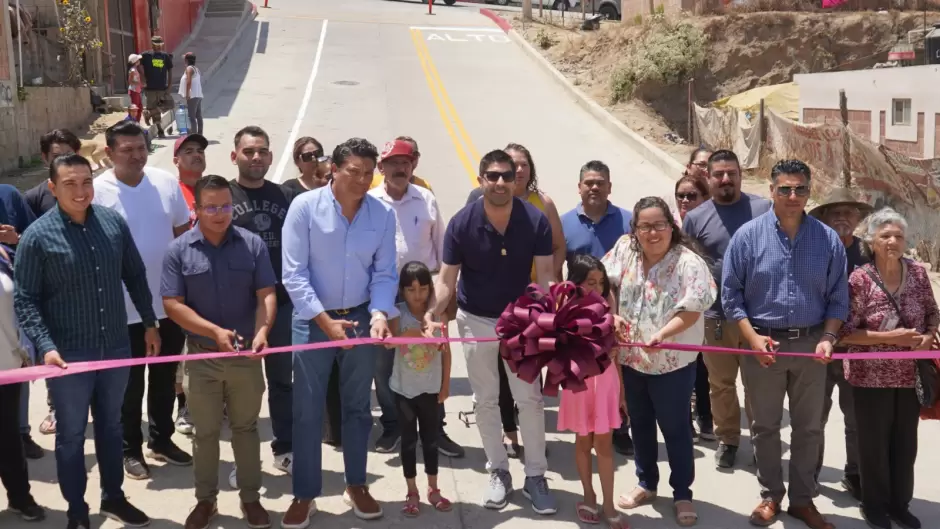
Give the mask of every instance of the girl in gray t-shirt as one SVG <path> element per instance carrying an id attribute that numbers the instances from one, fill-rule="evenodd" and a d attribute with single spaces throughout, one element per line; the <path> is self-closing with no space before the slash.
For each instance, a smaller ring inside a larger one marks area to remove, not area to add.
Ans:
<path id="1" fill-rule="evenodd" d="M 449 345 L 412 344 L 396 347 L 390 385 L 395 396 L 401 435 L 400 455 L 408 489 L 405 504 L 402 511 L 405 516 L 413 517 L 419 514 L 420 497 L 416 482 L 416 448 L 419 429 L 428 484 L 428 502 L 440 511 L 451 511 L 451 502 L 442 496 L 437 485 L 438 463 L 437 439 L 440 429 L 439 405 L 446 400 L 449 390 L 451 355 Z M 394 336 L 422 338 L 422 322 L 433 294 L 431 271 L 422 263 L 413 261 L 404 265 L 400 273 L 399 298 L 405 300 L 397 305 L 401 315 L 389 323 Z"/>

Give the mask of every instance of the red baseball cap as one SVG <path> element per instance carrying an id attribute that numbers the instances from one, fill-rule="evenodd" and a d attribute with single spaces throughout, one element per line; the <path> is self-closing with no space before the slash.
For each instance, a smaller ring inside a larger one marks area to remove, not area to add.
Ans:
<path id="1" fill-rule="evenodd" d="M 204 149 L 209 146 L 209 141 L 203 136 L 199 134 L 189 134 L 191 135 L 182 136 L 176 140 L 173 152 L 175 157 L 183 146 L 183 145 L 189 142 L 195 142 L 200 145 Z"/>
<path id="2" fill-rule="evenodd" d="M 413 146 L 408 142 L 400 140 L 394 140 L 396 141 L 387 142 L 382 150 L 379 161 L 383 161 L 389 158 L 397 156 L 406 156 L 414 161 L 415 156 Z"/>

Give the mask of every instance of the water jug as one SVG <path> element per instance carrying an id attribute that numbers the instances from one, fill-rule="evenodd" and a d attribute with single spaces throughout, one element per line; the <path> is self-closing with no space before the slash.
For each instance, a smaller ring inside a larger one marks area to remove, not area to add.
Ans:
<path id="1" fill-rule="evenodd" d="M 179 136 L 188 134 L 188 124 L 189 126 L 188 110 L 186 104 L 181 104 L 178 105 L 175 115 L 175 119 Z"/>

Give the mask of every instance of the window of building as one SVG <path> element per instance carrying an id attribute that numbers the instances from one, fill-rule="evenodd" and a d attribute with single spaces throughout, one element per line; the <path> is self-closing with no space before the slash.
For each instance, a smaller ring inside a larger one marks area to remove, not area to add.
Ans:
<path id="1" fill-rule="evenodd" d="M 911 99 L 892 99 L 892 105 L 893 109 L 892 116 L 892 125 L 900 125 L 907 126 L 911 125 Z"/>

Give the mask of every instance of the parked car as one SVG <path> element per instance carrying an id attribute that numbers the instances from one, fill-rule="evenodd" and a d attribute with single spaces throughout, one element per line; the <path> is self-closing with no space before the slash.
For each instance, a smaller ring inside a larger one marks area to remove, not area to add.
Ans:
<path id="1" fill-rule="evenodd" d="M 586 0 L 586 4 L 585 8 L 588 13 L 597 13 L 605 15 L 606 19 L 611 20 L 620 20 L 622 12 L 621 9 L 621 0 Z M 543 8 L 549 8 L 555 10 L 580 11 L 581 0 L 532 0 L 534 6 L 538 6 L 539 2 L 541 1 Z M 521 4 L 521 0 L 483 0 L 488 4 L 495 4 L 504 6 L 511 4 Z"/>

